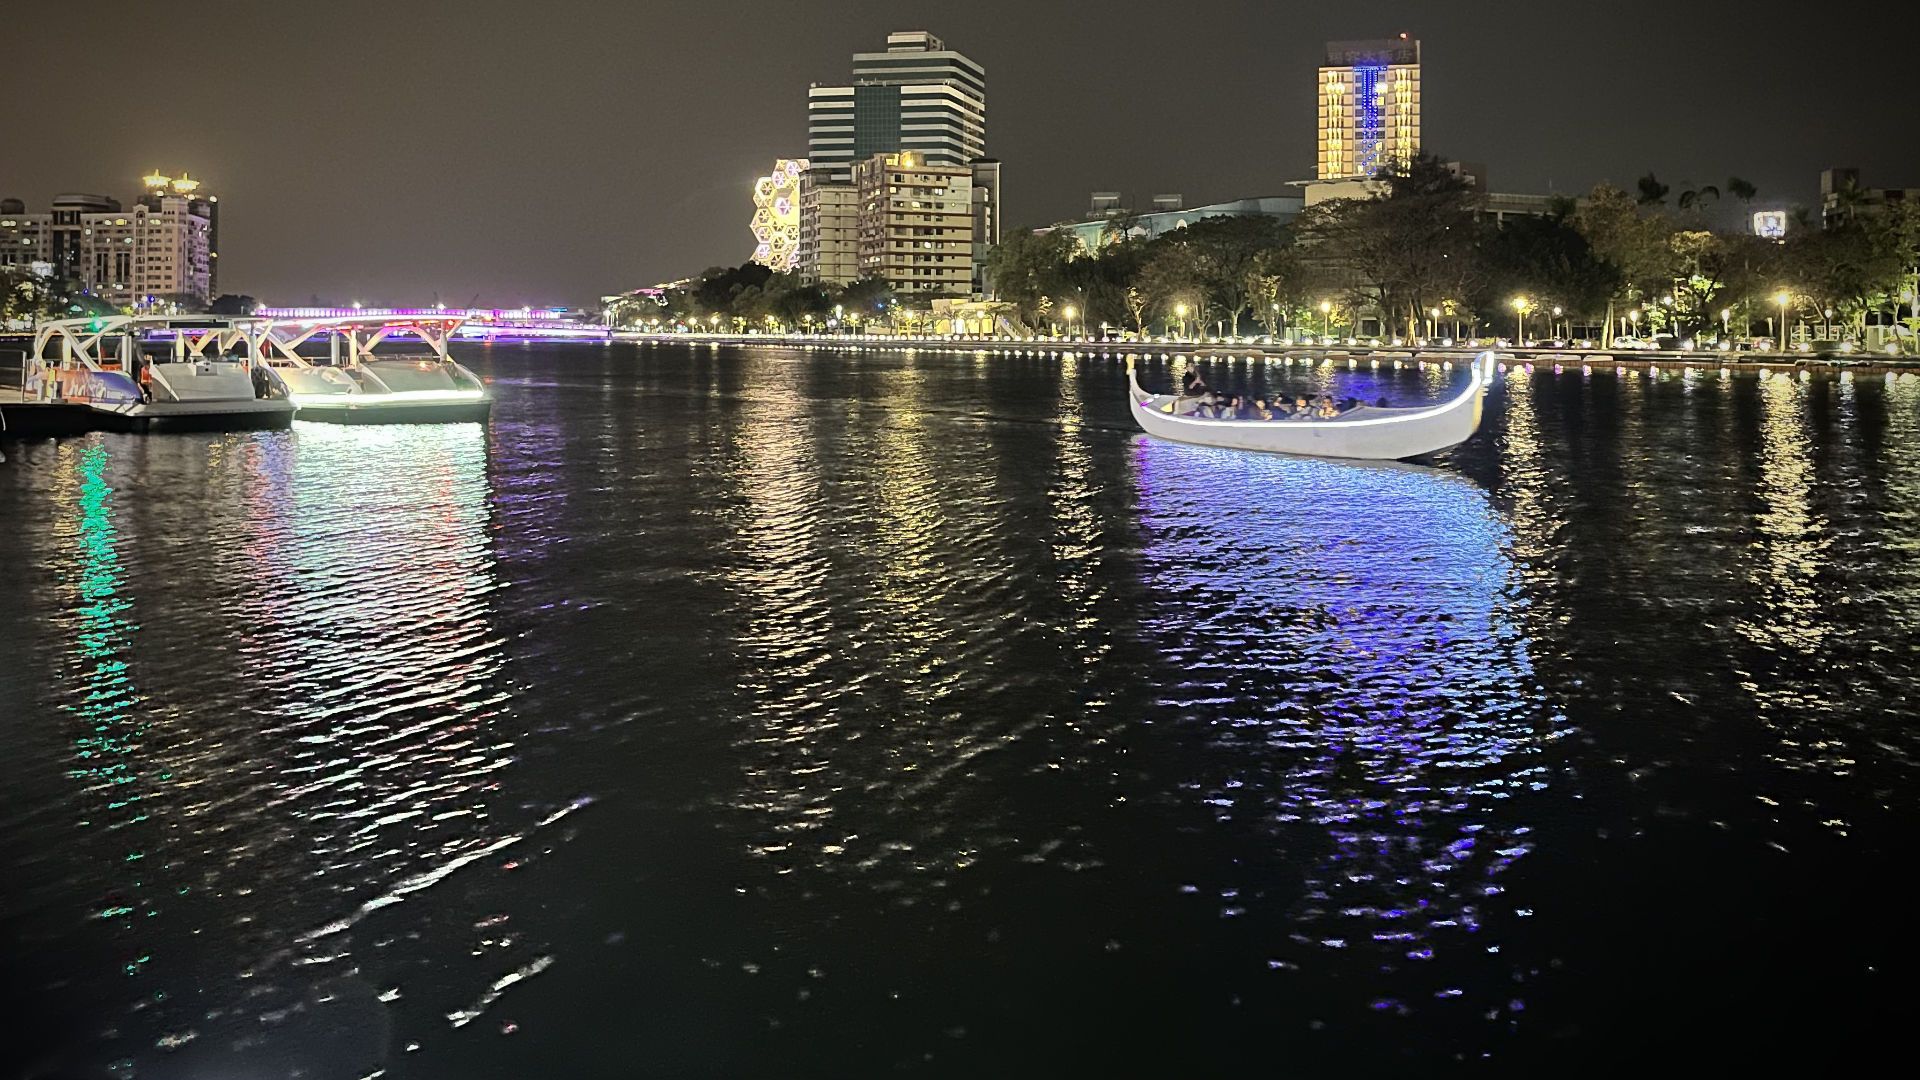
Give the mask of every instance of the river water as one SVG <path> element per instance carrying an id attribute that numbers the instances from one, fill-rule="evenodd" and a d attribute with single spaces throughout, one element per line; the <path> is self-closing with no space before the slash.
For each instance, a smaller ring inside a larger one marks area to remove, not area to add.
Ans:
<path id="1" fill-rule="evenodd" d="M 267 1077 L 1513 1074 L 1592 1066 L 1841 1066 L 1899 1043 L 1917 959 L 1902 867 L 1920 816 L 1920 384 L 1510 372 L 1490 395 L 1483 432 L 1428 467 L 1368 467 L 1159 444 L 1131 429 L 1113 359 L 661 346 L 491 346 L 461 354 L 498 392 L 493 423 L 11 443 L 0 471 L 0 734 L 7 748 L 0 819 L 3 1063 L 22 1076 Z M 1213 384 L 1433 399 L 1465 372 L 1315 373 L 1242 363 L 1208 365 Z"/>

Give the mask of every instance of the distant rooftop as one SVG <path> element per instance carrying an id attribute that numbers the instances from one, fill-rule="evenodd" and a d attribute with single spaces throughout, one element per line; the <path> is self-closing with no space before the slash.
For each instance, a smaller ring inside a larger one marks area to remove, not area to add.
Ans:
<path id="1" fill-rule="evenodd" d="M 1326 66 L 1352 66 L 1365 63 L 1416 64 L 1420 63 L 1420 42 L 1403 33 L 1394 38 L 1365 40 L 1335 41 L 1326 44 Z"/>
<path id="2" fill-rule="evenodd" d="M 907 52 L 944 51 L 945 47 L 943 42 L 929 32 L 917 30 L 893 32 L 888 35 L 886 48 L 888 52 Z"/>

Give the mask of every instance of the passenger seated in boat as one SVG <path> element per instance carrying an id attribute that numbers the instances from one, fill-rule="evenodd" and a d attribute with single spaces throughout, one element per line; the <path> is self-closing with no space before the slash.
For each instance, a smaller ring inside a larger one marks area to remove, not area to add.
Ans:
<path id="1" fill-rule="evenodd" d="M 1294 412 L 1293 404 L 1287 398 L 1277 398 L 1274 403 L 1271 410 L 1272 414 L 1271 418 L 1275 420 L 1286 420 L 1291 418 Z"/>
<path id="2" fill-rule="evenodd" d="M 1330 419 L 1337 418 L 1339 411 L 1330 395 L 1322 394 L 1316 406 L 1315 415 L 1317 419 Z"/>
<path id="3" fill-rule="evenodd" d="M 1253 419 L 1264 421 L 1272 421 L 1276 416 L 1274 409 L 1270 407 L 1265 399 L 1256 399 L 1253 404 Z"/>
<path id="4" fill-rule="evenodd" d="M 1312 405 L 1310 399 L 1304 395 L 1297 397 L 1289 418 L 1295 420 L 1304 420 L 1312 418 Z"/>
<path id="5" fill-rule="evenodd" d="M 1257 401 L 1240 396 L 1236 401 L 1236 406 L 1234 412 L 1234 418 L 1240 420 L 1253 420 L 1260 419 L 1260 413 L 1262 406 Z"/>
<path id="6" fill-rule="evenodd" d="M 1209 393 L 1210 389 L 1197 370 L 1189 370 L 1183 385 L 1182 396 L 1198 397 Z"/>
<path id="7" fill-rule="evenodd" d="M 1339 407 L 1339 411 L 1344 414 L 1360 407 L 1361 403 L 1357 398 L 1350 396 L 1342 401 Z"/>

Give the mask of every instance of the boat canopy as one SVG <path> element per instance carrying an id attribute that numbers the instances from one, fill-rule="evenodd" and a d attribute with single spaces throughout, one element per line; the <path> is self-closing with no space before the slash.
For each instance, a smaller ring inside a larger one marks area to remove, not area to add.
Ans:
<path id="1" fill-rule="evenodd" d="M 328 342 L 332 367 L 352 366 L 382 359 L 374 349 L 394 337 L 414 337 L 426 345 L 438 359 L 448 360 L 448 342 L 465 320 L 464 316 L 404 317 L 371 315 L 316 318 L 265 319 L 257 337 L 261 355 L 273 363 L 296 367 L 312 367 L 312 362 L 298 352 L 300 346 L 319 337 Z"/>
<path id="2" fill-rule="evenodd" d="M 201 315 L 121 315 L 47 321 L 36 325 L 32 359 L 43 362 L 71 362 L 99 371 L 105 358 L 103 343 L 110 340 L 164 335 L 173 338 L 176 361 L 204 360 L 233 352 L 236 345 L 246 342 L 269 323 L 265 319 L 220 317 Z"/>

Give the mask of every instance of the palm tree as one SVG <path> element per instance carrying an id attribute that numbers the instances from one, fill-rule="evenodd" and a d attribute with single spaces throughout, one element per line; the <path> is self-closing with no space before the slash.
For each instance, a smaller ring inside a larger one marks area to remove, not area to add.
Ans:
<path id="1" fill-rule="evenodd" d="M 1702 185 L 1697 187 L 1690 186 L 1681 192 L 1677 200 L 1678 209 L 1685 210 L 1697 207 L 1704 209 L 1704 199 L 1710 196 L 1717 203 L 1720 193 L 1719 189 L 1712 185 Z"/>
<path id="2" fill-rule="evenodd" d="M 1860 209 L 1866 202 L 1866 196 L 1856 176 L 1848 175 L 1834 192 L 1831 208 L 1835 217 L 1845 224 L 1853 224 Z"/>
<path id="3" fill-rule="evenodd" d="M 1643 206 L 1654 205 L 1664 205 L 1666 198 L 1670 191 L 1670 187 L 1658 181 L 1654 173 L 1650 172 L 1637 180 L 1638 196 L 1638 203 Z"/>
<path id="4" fill-rule="evenodd" d="M 1740 200 L 1744 203 L 1750 203 L 1758 194 L 1757 187 L 1750 182 L 1738 177 L 1729 177 L 1725 186 L 1726 193 Z"/>

